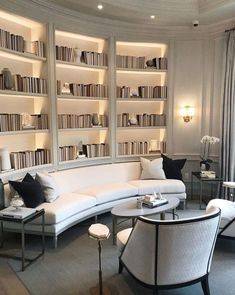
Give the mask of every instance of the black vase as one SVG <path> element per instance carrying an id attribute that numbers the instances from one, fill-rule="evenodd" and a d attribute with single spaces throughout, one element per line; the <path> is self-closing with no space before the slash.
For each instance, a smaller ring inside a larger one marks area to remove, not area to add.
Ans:
<path id="1" fill-rule="evenodd" d="M 201 161 L 200 164 L 201 169 L 203 164 L 204 166 L 205 164 L 205 170 L 208 171 L 210 170 L 210 164 L 209 163 L 205 161 Z"/>

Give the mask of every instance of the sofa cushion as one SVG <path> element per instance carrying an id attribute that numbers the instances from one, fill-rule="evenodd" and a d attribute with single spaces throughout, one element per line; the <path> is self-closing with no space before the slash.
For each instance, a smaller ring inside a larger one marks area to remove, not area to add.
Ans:
<path id="1" fill-rule="evenodd" d="M 162 164 L 163 160 L 162 158 L 158 158 L 151 161 L 151 160 L 140 157 L 142 170 L 140 179 L 166 179 Z"/>
<path id="2" fill-rule="evenodd" d="M 35 177 L 35 181 L 36 180 L 41 184 L 44 195 L 46 202 L 52 202 L 56 200 L 59 197 L 60 193 L 59 188 L 54 178 L 49 174 L 45 172 L 46 173 L 37 172 Z"/>
<path id="3" fill-rule="evenodd" d="M 51 203 L 44 203 L 38 206 L 37 209 L 41 209 L 44 208 L 45 210 L 45 224 L 55 224 L 60 222 L 68 218 L 73 215 L 90 208 L 96 205 L 96 200 L 93 196 L 84 195 L 76 193 L 66 193 L 64 194 L 63 194 L 53 202 Z M 38 221 L 37 219 L 36 223 L 40 223 L 39 219 Z"/>
<path id="4" fill-rule="evenodd" d="M 127 197 L 138 195 L 138 189 L 137 187 L 127 183 L 123 182 L 115 182 L 117 183 L 112 183 L 94 186 L 84 189 L 80 190 L 76 193 L 87 194 L 96 198 L 97 204 L 100 204 L 108 202 Z"/>
<path id="5" fill-rule="evenodd" d="M 174 160 L 162 154 L 161 155 L 162 159 L 163 157 L 163 169 L 165 173 L 167 179 L 177 179 L 182 180 L 182 173 L 181 171 L 183 168 L 187 159 L 176 159 Z"/>
<path id="6" fill-rule="evenodd" d="M 26 207 L 33 208 L 37 207 L 39 205 L 44 202 L 44 196 L 42 188 L 39 182 L 32 177 L 29 173 L 27 173 L 23 180 L 18 182 L 19 181 L 9 181 L 9 185 L 13 187 L 13 188 L 22 198 Z"/>
<path id="7" fill-rule="evenodd" d="M 137 180 L 129 181 L 128 183 L 138 188 L 138 193 L 139 195 L 152 194 L 155 192 L 159 192 L 163 194 L 171 194 L 184 193 L 185 191 L 185 186 L 183 182 L 179 180 L 170 179 L 172 180 L 170 180 L 167 179 L 163 180 Z"/>

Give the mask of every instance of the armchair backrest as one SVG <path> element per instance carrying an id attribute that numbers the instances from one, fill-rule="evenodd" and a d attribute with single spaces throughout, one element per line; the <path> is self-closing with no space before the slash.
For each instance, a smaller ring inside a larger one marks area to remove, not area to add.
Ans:
<path id="1" fill-rule="evenodd" d="M 142 217 L 138 218 L 135 226 L 121 255 L 121 261 L 133 276 L 144 283 L 150 285 L 156 285 L 160 286 L 181 284 L 198 279 L 208 274 L 209 272 L 220 220 L 220 210 L 215 208 L 208 214 L 194 218 L 169 221 L 157 221 Z"/>

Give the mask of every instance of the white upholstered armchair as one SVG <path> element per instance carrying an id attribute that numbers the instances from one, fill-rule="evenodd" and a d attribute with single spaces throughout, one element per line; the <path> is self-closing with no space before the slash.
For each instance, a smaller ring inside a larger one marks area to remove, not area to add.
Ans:
<path id="1" fill-rule="evenodd" d="M 144 285 L 153 289 L 153 294 L 157 295 L 161 289 L 168 289 L 181 287 L 201 282 L 202 287 L 205 295 L 210 295 L 208 280 L 213 253 L 220 220 L 220 210 L 214 207 L 208 214 L 195 218 L 170 221 L 158 221 L 149 219 L 142 217 L 138 218 L 133 230 L 129 229 L 124 230 L 118 233 L 117 238 L 117 244 L 121 253 L 119 260 L 119 273 L 122 272 L 123 267 L 135 278 Z"/>

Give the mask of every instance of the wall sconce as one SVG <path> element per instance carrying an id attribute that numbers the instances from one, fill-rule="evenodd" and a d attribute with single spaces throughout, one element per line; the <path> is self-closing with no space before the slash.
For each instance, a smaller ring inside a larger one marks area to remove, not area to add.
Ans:
<path id="1" fill-rule="evenodd" d="M 184 106 L 181 112 L 184 122 L 186 122 L 187 123 L 191 121 L 194 114 L 194 110 L 193 107 L 189 106 Z"/>

